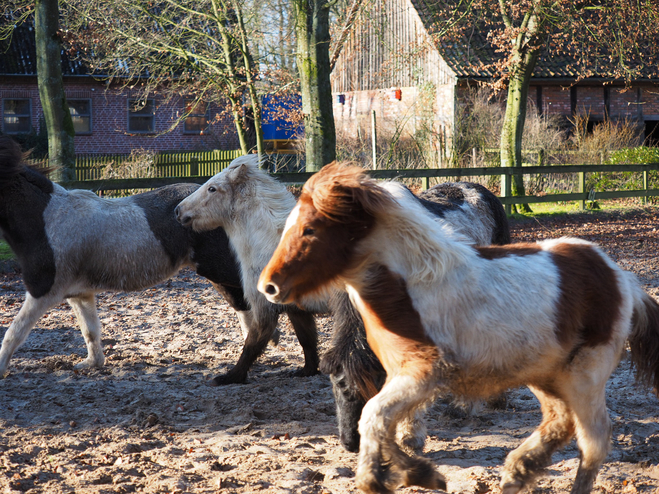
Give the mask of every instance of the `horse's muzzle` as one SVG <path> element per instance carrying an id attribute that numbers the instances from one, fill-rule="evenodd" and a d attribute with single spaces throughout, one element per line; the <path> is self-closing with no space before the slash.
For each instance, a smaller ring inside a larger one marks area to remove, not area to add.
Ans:
<path id="1" fill-rule="evenodd" d="M 181 210 L 180 206 L 177 206 L 174 211 L 176 217 L 178 222 L 184 226 L 188 226 L 190 225 L 192 221 L 192 217 L 188 215 L 181 214 Z"/>

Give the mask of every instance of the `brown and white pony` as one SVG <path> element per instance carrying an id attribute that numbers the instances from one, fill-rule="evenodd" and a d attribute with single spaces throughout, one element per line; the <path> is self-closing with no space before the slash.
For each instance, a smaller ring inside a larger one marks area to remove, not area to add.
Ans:
<path id="1" fill-rule="evenodd" d="M 296 204 L 295 198 L 283 184 L 260 167 L 258 156 L 254 154 L 238 158 L 180 203 L 176 210 L 177 219 L 199 233 L 219 227 L 225 228 L 240 265 L 245 296 L 255 316 L 279 307 L 284 307 L 290 312 L 292 306 L 276 306 L 270 303 L 257 289 L 258 278 L 275 250 L 289 214 Z M 330 375 L 335 398 L 340 441 L 347 450 L 356 452 L 359 447 L 358 421 L 365 403 L 378 392 L 386 378 L 385 370 L 368 346 L 361 318 L 345 292 L 336 292 L 325 302 L 333 317 L 333 338 L 320 363 L 321 370 Z M 508 222 L 503 206 L 491 192 L 477 184 L 465 182 L 441 183 L 413 197 L 438 220 L 444 220 L 475 244 L 484 245 L 510 243 Z M 400 444 L 412 449 L 422 449 L 426 435 L 424 423 L 414 416 L 400 426 Z M 246 363 L 245 355 L 251 355 L 254 360 L 265 346 L 273 327 L 266 326 L 260 331 L 256 325 L 253 342 L 262 345 L 247 344 L 239 363 Z M 247 368 L 251 361 L 242 367 Z"/>
<path id="2" fill-rule="evenodd" d="M 406 455 L 393 440 L 397 422 L 437 393 L 448 392 L 468 398 L 486 398 L 509 388 L 527 384 L 540 401 L 544 420 L 536 431 L 507 457 L 501 482 L 503 494 L 514 494 L 527 487 L 550 461 L 552 453 L 576 436 L 581 458 L 572 493 L 587 494 L 610 447 L 611 425 L 605 405 L 605 383 L 619 362 L 627 338 L 633 347 L 631 355 L 640 379 L 658 388 L 659 382 L 659 305 L 641 289 L 634 276 L 622 270 L 592 243 L 570 238 L 507 246 L 475 247 L 462 240 L 448 225 L 438 229 L 437 222 L 400 186 L 394 183 L 379 184 L 356 167 L 329 164 L 306 183 L 296 207 L 290 214 L 280 243 L 260 278 L 258 288 L 274 303 L 290 303 L 331 286 L 346 289 L 365 322 L 368 343 L 384 366 L 388 377 L 382 390 L 365 405 L 359 424 L 361 439 L 356 481 L 359 488 L 370 493 L 390 492 L 400 485 L 447 489 L 445 480 L 427 460 Z"/>

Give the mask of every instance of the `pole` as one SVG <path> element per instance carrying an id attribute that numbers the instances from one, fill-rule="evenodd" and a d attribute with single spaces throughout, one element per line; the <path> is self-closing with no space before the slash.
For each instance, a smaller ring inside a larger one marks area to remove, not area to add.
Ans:
<path id="1" fill-rule="evenodd" d="M 371 118 L 372 132 L 372 168 L 375 170 L 377 167 L 377 137 L 376 118 L 376 114 L 375 110 L 372 110 Z"/>

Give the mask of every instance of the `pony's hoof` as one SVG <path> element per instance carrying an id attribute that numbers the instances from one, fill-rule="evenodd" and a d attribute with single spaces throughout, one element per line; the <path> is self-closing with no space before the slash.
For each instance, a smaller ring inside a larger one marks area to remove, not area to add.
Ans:
<path id="1" fill-rule="evenodd" d="M 420 426 L 416 428 L 412 427 L 397 430 L 396 442 L 403 451 L 409 455 L 413 456 L 422 452 L 425 445 L 427 432 L 425 426 Z"/>
<path id="2" fill-rule="evenodd" d="M 521 481 L 510 481 L 501 484 L 501 490 L 502 494 L 516 494 L 523 489 L 524 485 Z"/>
<path id="3" fill-rule="evenodd" d="M 101 368 L 104 364 L 105 359 L 97 360 L 89 357 L 84 360 L 78 364 L 74 365 L 74 369 L 79 370 L 84 369 Z"/>
<path id="4" fill-rule="evenodd" d="M 313 369 L 303 368 L 295 371 L 291 372 L 291 376 L 294 377 L 309 377 L 320 374 L 320 372 L 317 368 Z"/>
<path id="5" fill-rule="evenodd" d="M 355 483 L 358 489 L 368 494 L 394 494 L 395 491 L 391 490 L 383 483 L 376 478 L 372 476 L 368 476 L 368 478 L 364 478 L 364 476 L 357 476 Z"/>
<path id="6" fill-rule="evenodd" d="M 404 482 L 405 486 L 417 486 L 434 490 L 447 490 L 447 486 L 445 478 L 440 473 L 436 471 L 434 467 L 429 461 L 424 460 L 420 460 L 406 467 L 402 473 L 404 477 Z"/>
<path id="7" fill-rule="evenodd" d="M 208 385 L 212 387 L 216 387 L 233 384 L 244 384 L 248 378 L 246 376 L 242 376 L 232 375 L 229 373 L 225 374 L 219 375 L 208 381 Z"/>

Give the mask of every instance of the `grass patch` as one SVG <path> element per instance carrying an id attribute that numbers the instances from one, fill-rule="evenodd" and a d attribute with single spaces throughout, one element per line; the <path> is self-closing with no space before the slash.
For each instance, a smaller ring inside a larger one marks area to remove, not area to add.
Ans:
<path id="1" fill-rule="evenodd" d="M 514 213 L 509 216 L 510 219 L 517 220 L 521 220 L 531 218 L 549 218 L 568 214 L 581 213 L 589 213 L 595 215 L 599 213 L 612 212 L 621 212 L 641 209 L 649 207 L 657 206 L 653 204 L 644 205 L 637 199 L 613 199 L 611 200 L 597 200 L 598 209 L 591 209 L 581 210 L 580 203 L 575 201 L 554 203 L 539 203 L 531 204 L 532 213 Z"/>
<path id="2" fill-rule="evenodd" d="M 14 259 L 15 257 L 12 251 L 8 245 L 4 240 L 0 240 L 0 261 L 5 261 Z"/>

